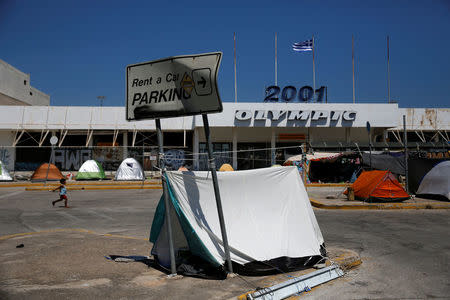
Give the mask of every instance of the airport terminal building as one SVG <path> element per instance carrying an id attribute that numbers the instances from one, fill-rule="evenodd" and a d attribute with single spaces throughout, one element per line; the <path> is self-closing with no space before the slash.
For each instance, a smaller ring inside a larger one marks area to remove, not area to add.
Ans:
<path id="1" fill-rule="evenodd" d="M 218 153 L 219 164 L 227 162 L 237 169 L 246 169 L 263 167 L 282 162 L 290 156 L 302 153 L 300 147 L 305 144 L 309 151 L 364 151 L 369 149 L 369 138 L 374 150 L 401 150 L 403 146 L 403 115 L 405 115 L 409 149 L 433 152 L 449 151 L 450 109 L 399 108 L 397 104 L 382 104 L 256 103 L 243 103 L 223 103 L 223 112 L 209 115 L 214 151 Z M 126 122 L 124 107 L 28 106 L 0 106 L 0 140 L 1 158 L 10 170 L 32 170 L 38 165 L 49 160 L 51 151 L 50 136 L 58 136 L 58 143 L 54 146 L 55 154 L 51 159 L 61 170 L 74 171 L 86 160 L 92 158 L 104 162 L 106 170 L 115 170 L 122 159 L 131 156 L 146 162 L 146 170 L 155 165 L 157 156 L 157 144 L 155 122 L 151 120 Z M 194 169 L 206 169 L 206 144 L 201 116 L 189 116 L 162 120 L 165 148 L 169 152 L 168 163 L 173 169 L 186 164 Z M 367 129 L 367 122 L 370 122 L 370 135 Z"/>
<path id="2" fill-rule="evenodd" d="M 208 115 L 214 149 L 219 166 L 223 163 L 229 163 L 237 170 L 265 167 L 284 162 L 290 156 L 300 154 L 302 145 L 309 151 L 368 151 L 370 141 L 372 150 L 394 151 L 404 149 L 403 116 L 406 116 L 407 146 L 410 150 L 421 150 L 431 153 L 449 153 L 450 109 L 420 108 L 400 108 L 398 104 L 311 103 L 223 102 L 223 112 Z M 9 81 L 8 85 L 0 84 L 0 160 L 12 171 L 31 171 L 44 162 L 52 161 L 63 171 L 76 171 L 86 159 L 95 159 L 101 162 L 106 170 L 114 171 L 125 157 L 133 157 L 142 162 L 146 171 L 154 170 L 157 165 L 157 143 L 155 122 L 151 120 L 127 122 L 125 107 L 106 107 L 50 106 L 50 97 L 29 86 L 29 76 L 0 61 L 0 77 Z M 162 119 L 167 165 L 174 170 L 183 165 L 196 169 L 206 169 L 206 146 L 201 115 Z M 58 136 L 58 141 L 52 155 L 51 136 Z"/>

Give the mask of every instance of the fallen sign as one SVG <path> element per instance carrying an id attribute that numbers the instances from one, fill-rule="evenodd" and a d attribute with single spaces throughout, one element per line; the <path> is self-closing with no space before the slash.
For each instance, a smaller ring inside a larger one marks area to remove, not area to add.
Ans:
<path id="1" fill-rule="evenodd" d="M 299 277 L 294 278 L 284 282 L 268 287 L 264 288 L 253 293 L 247 295 L 247 299 L 263 299 L 268 300 L 283 299 L 296 294 L 299 294 L 306 291 L 310 291 L 314 287 L 324 283 L 335 279 L 340 277 L 344 275 L 344 272 L 337 266 L 333 265 L 313 272 Z"/>
<path id="2" fill-rule="evenodd" d="M 138 64 L 128 65 L 126 69 L 127 87 L 126 120 L 132 120 L 153 119 L 219 112 L 223 110 L 217 87 L 217 75 L 221 60 L 222 52 L 214 52 L 204 54 L 177 56 Z"/>

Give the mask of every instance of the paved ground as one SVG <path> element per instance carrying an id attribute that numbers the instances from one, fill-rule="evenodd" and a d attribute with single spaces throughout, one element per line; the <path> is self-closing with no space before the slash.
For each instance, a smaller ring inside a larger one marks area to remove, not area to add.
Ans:
<path id="1" fill-rule="evenodd" d="M 19 233 L 70 228 L 84 228 L 92 231 L 49 232 L 41 234 L 18 236 L 0 240 L 0 298 L 99 298 L 184 298 L 188 299 L 227 298 L 251 289 L 251 285 L 239 278 L 223 281 L 209 281 L 191 278 L 184 278 L 180 280 L 166 280 L 163 273 L 140 263 L 114 263 L 105 259 L 102 255 L 148 255 L 151 246 L 147 241 L 151 220 L 162 190 L 71 191 L 69 195 L 71 208 L 51 207 L 51 201 L 57 197 L 56 193 L 33 191 L 25 191 L 21 188 L 0 188 L 0 236 L 11 235 Z M 315 298 L 444 298 L 450 295 L 449 277 L 450 247 L 449 225 L 450 210 L 374 211 L 333 211 L 316 209 L 315 211 L 327 245 L 355 250 L 363 258 L 363 264 L 343 278 L 315 289 L 305 296 Z M 125 241 L 119 237 L 98 235 L 106 234 L 136 237 Z M 72 262 L 80 260 L 90 267 L 81 268 Z M 29 278 L 36 278 L 41 273 L 43 281 L 31 282 Z M 14 248 L 19 243 L 24 243 L 25 248 Z"/>

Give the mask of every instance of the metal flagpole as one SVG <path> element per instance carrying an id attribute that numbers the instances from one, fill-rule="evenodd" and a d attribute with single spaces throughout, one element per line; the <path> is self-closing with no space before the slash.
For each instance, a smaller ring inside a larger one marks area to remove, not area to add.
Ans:
<path id="1" fill-rule="evenodd" d="M 236 63 L 236 33 L 234 33 L 234 77 L 235 93 L 235 103 L 237 103 L 237 80 Z"/>
<path id="2" fill-rule="evenodd" d="M 315 49 L 314 40 L 314 34 L 312 37 L 312 49 L 313 65 L 313 102 L 315 99 L 315 52 L 314 47 Z"/>
<path id="3" fill-rule="evenodd" d="M 162 171 L 162 179 L 164 199 L 165 209 L 165 218 L 166 218 L 169 243 L 169 247 L 171 266 L 171 276 L 176 275 L 176 264 L 174 252 L 173 237 L 172 230 L 172 226 L 170 212 L 170 208 L 172 206 L 169 200 L 168 187 L 166 179 L 166 171 L 164 155 L 163 144 L 163 137 L 161 128 L 160 119 L 155 119 L 156 124 L 157 134 L 159 149 L 159 159 L 160 167 Z"/>
<path id="4" fill-rule="evenodd" d="M 212 174 L 212 178 L 214 187 L 214 190 L 219 219 L 222 237 L 225 254 L 226 259 L 228 267 L 228 272 L 233 274 L 232 264 L 231 262 L 229 246 L 226 231 L 221 200 L 218 182 L 217 176 L 214 156 L 213 155 L 209 124 L 207 114 L 202 114 L 206 140 L 206 144 L 208 153 L 209 167 Z"/>
<path id="5" fill-rule="evenodd" d="M 387 36 L 387 77 L 388 83 L 387 81 L 388 87 L 388 103 L 392 102 L 390 100 L 390 61 L 389 44 L 389 36 Z"/>
<path id="6" fill-rule="evenodd" d="M 275 86 L 277 86 L 277 34 L 275 31 Z"/>
<path id="7" fill-rule="evenodd" d="M 353 84 L 353 103 L 355 103 L 355 73 L 353 72 L 355 72 L 354 68 L 355 70 L 354 57 L 354 37 L 352 34 L 352 68 Z"/>

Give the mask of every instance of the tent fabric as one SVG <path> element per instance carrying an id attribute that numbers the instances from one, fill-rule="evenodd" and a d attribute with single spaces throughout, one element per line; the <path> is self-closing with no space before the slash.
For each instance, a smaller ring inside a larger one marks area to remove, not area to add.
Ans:
<path id="1" fill-rule="evenodd" d="M 420 184 L 416 194 L 425 195 L 436 195 L 445 197 L 450 201 L 450 161 L 443 161 L 434 166 L 424 177 Z"/>
<path id="2" fill-rule="evenodd" d="M 284 167 L 270 168 L 230 172 L 218 172 L 218 177 L 224 217 L 229 242 L 232 261 L 242 273 L 263 269 L 281 269 L 288 270 L 290 266 L 299 267 L 298 260 L 302 261 L 301 267 L 315 263 L 322 258 L 324 241 L 305 189 L 296 167 Z M 187 251 L 214 266 L 221 267 L 225 262 L 225 255 L 222 245 L 220 228 L 211 174 L 205 171 L 187 172 L 167 172 L 170 199 L 172 204 L 170 210 L 176 254 L 182 251 Z M 150 241 L 154 243 L 152 253 L 163 267 L 170 267 L 170 262 L 168 240 L 166 234 L 165 205 L 162 197 L 157 208 L 151 230 Z"/>
<path id="3" fill-rule="evenodd" d="M 0 181 L 11 181 L 13 180 L 8 171 L 6 168 L 6 167 L 2 161 L 0 161 Z"/>
<path id="4" fill-rule="evenodd" d="M 391 202 L 402 201 L 410 198 L 408 194 L 390 171 L 363 171 L 357 179 L 352 185 L 354 192 L 355 198 L 363 200 L 367 202 Z"/>
<path id="5" fill-rule="evenodd" d="M 444 161 L 448 161 L 448 159 L 440 159 L 418 158 L 413 159 L 408 159 L 408 183 L 409 191 L 414 194 L 416 193 L 422 180 L 427 173 L 435 166 L 440 163 Z"/>
<path id="6" fill-rule="evenodd" d="M 136 180 L 143 180 L 144 178 L 143 174 L 143 170 L 140 164 L 133 158 L 125 158 L 127 159 L 123 160 L 116 172 L 115 176 L 115 180 L 119 181 L 124 180 L 131 180 L 129 181 Z"/>
<path id="7" fill-rule="evenodd" d="M 222 165 L 219 170 L 220 171 L 234 171 L 233 167 L 229 164 L 222 164 Z"/>
<path id="8" fill-rule="evenodd" d="M 312 161 L 331 160 L 336 159 L 342 156 L 346 156 L 355 154 L 355 152 L 351 151 L 347 151 L 343 152 L 316 152 L 313 154 L 307 154 L 306 157 L 307 160 Z M 296 155 L 291 157 L 286 160 L 284 164 L 289 164 L 289 162 L 296 161 L 301 161 L 302 159 L 302 155 L 300 154 L 301 155 Z"/>
<path id="9" fill-rule="evenodd" d="M 43 163 L 36 169 L 31 177 L 32 182 L 33 181 L 46 180 L 58 180 L 63 179 L 65 178 L 61 172 L 54 164 L 50 164 L 50 167 L 48 163 Z M 47 173 L 48 171 L 48 175 L 47 177 Z"/>
<path id="10" fill-rule="evenodd" d="M 363 166 L 370 166 L 375 169 L 380 170 L 388 170 L 393 173 L 401 175 L 405 175 L 405 163 L 404 154 L 398 154 L 394 156 L 389 154 L 374 154 L 370 155 L 369 153 L 362 153 Z"/>
<path id="11" fill-rule="evenodd" d="M 86 160 L 80 168 L 77 174 L 75 179 L 78 180 L 98 180 L 106 178 L 105 173 L 101 164 L 94 160 Z"/>

